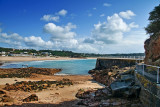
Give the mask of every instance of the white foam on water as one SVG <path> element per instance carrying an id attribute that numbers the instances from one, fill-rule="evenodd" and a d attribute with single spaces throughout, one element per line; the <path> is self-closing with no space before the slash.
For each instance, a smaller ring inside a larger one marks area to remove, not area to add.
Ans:
<path id="1" fill-rule="evenodd" d="M 56 73 L 53 75 L 72 75 L 70 74 L 60 73 Z"/>
<path id="2" fill-rule="evenodd" d="M 29 61 L 32 62 L 46 62 L 44 61 Z"/>

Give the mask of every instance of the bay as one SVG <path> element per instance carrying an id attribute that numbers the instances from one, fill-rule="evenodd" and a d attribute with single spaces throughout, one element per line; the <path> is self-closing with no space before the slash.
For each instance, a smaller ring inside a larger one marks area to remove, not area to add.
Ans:
<path id="1" fill-rule="evenodd" d="M 28 65 L 28 67 L 46 68 L 58 68 L 63 70 L 55 75 L 88 75 L 88 71 L 94 68 L 95 68 L 96 63 L 96 59 L 79 59 L 77 60 L 56 60 L 40 61 L 35 61 L 19 62 L 7 63 L 0 67 L 3 68 L 20 68 L 24 67 L 21 65 Z"/>

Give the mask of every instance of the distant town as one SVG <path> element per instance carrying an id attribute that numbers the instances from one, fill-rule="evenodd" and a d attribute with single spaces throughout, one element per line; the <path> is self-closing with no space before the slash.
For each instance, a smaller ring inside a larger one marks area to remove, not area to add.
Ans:
<path id="1" fill-rule="evenodd" d="M 139 57 L 144 56 L 144 53 L 135 53 L 119 54 L 121 53 L 113 54 L 103 54 L 87 53 L 76 53 L 71 51 L 59 50 L 43 50 L 27 49 L 22 49 L 8 48 L 0 47 L 0 56 L 21 56 L 25 57 L 29 56 L 34 57 L 38 56 L 47 57 L 45 56 L 54 57 L 59 57 L 57 56 L 64 57 L 71 57 L 75 58 L 82 57 L 112 57 L 110 56 L 115 57 L 133 57 L 131 56 L 137 57 L 135 56 Z"/>

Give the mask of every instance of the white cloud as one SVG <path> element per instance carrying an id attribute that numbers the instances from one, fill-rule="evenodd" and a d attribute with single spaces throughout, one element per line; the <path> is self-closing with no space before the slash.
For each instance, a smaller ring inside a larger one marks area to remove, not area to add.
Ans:
<path id="1" fill-rule="evenodd" d="M 124 33 L 129 31 L 133 28 L 137 28 L 139 26 L 137 25 L 133 22 L 129 24 L 128 24 L 125 22 L 123 20 L 118 14 L 113 14 L 115 15 L 109 16 L 107 18 L 107 22 L 100 23 L 99 21 L 99 23 L 94 25 L 94 30 L 92 32 L 92 37 L 95 38 L 96 41 L 101 41 L 107 44 L 113 44 L 118 43 L 123 40 L 123 35 Z"/>
<path id="2" fill-rule="evenodd" d="M 123 38 L 123 32 L 126 32 L 130 30 L 129 26 L 120 18 L 118 14 L 114 14 L 113 16 L 108 16 L 107 18 L 107 22 L 100 23 L 99 21 L 99 23 L 94 25 L 94 31 L 93 29 L 92 34 L 93 38 L 94 38 L 98 41 L 102 41 L 107 44 L 110 44 L 118 42 Z"/>
<path id="3" fill-rule="evenodd" d="M 53 47 L 53 43 L 50 41 L 45 42 L 44 39 L 43 41 L 41 37 L 29 36 L 31 37 L 25 37 L 24 40 L 25 45 L 27 46 L 37 48 L 35 47 L 42 48 L 48 49 Z"/>
<path id="4" fill-rule="evenodd" d="M 116 44 L 112 44 L 108 46 L 109 45 L 104 45 L 104 48 L 108 50 L 106 51 L 109 53 L 135 53 L 144 52 L 144 42 L 146 39 L 147 37 L 148 39 L 148 34 L 147 36 L 144 29 L 138 29 L 140 30 L 131 31 L 124 34 L 124 37 L 122 41 L 119 42 L 121 43 Z"/>
<path id="5" fill-rule="evenodd" d="M 0 27 L 0 32 L 2 32 L 2 29 Z"/>
<path id="6" fill-rule="evenodd" d="M 89 43 L 93 44 L 95 41 L 93 38 L 86 38 L 82 41 L 85 43 Z"/>
<path id="7" fill-rule="evenodd" d="M 16 41 L 21 41 L 23 39 L 19 34 L 15 33 L 13 33 L 9 35 L 6 33 L 0 33 L 0 38 L 2 38 L 8 40 L 10 39 Z"/>
<path id="8" fill-rule="evenodd" d="M 41 19 L 41 20 L 48 21 L 53 21 L 58 22 L 59 20 L 59 16 L 48 15 L 44 15 Z"/>
<path id="9" fill-rule="evenodd" d="M 136 16 L 135 15 L 131 10 L 128 10 L 124 12 L 120 12 L 119 15 L 123 18 L 127 19 L 131 19 L 132 16 Z"/>
<path id="10" fill-rule="evenodd" d="M 108 3 L 104 3 L 103 6 L 108 7 L 110 7 L 112 5 Z"/>
<path id="11" fill-rule="evenodd" d="M 104 17 L 105 15 L 106 14 L 101 14 L 100 17 Z"/>
<path id="12" fill-rule="evenodd" d="M 48 33 L 52 35 L 51 37 L 53 41 L 58 39 L 62 40 L 63 39 L 70 39 L 74 37 L 75 35 L 76 37 L 76 33 L 71 31 L 71 30 L 76 28 L 76 25 L 74 25 L 71 23 L 69 23 L 65 26 L 64 27 L 58 26 L 53 23 L 49 23 L 45 25 L 44 28 L 44 32 Z"/>
<path id="13" fill-rule="evenodd" d="M 41 37 L 29 36 L 31 37 L 23 37 L 16 33 L 9 34 L 5 33 L 0 33 L 0 42 L 5 44 L 9 46 L 10 47 L 19 48 L 23 48 L 25 47 L 30 48 L 45 49 L 43 48 L 47 49 L 45 48 L 49 49 L 52 48 L 53 44 L 51 41 L 49 41 L 45 42 L 44 39 L 43 41 Z"/>
<path id="14" fill-rule="evenodd" d="M 0 42 L 3 43 L 7 44 L 12 47 L 14 46 L 15 47 L 20 47 L 21 45 L 21 41 L 22 43 L 23 39 L 19 34 L 15 33 L 13 33 L 9 35 L 6 33 L 0 33 Z"/>
<path id="15" fill-rule="evenodd" d="M 96 10 L 98 8 L 93 8 L 93 10 Z"/>
<path id="16" fill-rule="evenodd" d="M 89 17 L 93 15 L 91 14 L 90 12 L 88 15 Z"/>
<path id="17" fill-rule="evenodd" d="M 91 37 L 85 38 L 83 41 L 83 43 L 79 43 L 80 45 L 84 45 L 85 46 L 86 44 L 95 49 L 94 52 L 103 53 L 131 53 L 140 52 L 144 52 L 144 41 L 145 41 L 147 37 L 145 34 L 145 33 L 144 29 L 140 30 L 131 30 L 134 28 L 138 28 L 139 26 L 133 22 L 129 23 L 125 22 L 120 16 L 120 15 L 115 13 L 111 16 L 109 16 L 107 17 L 107 21 L 101 23 L 100 21 L 99 23 L 94 25 L 94 29 L 93 29 Z M 138 47 L 140 48 L 137 48 Z"/>
<path id="18" fill-rule="evenodd" d="M 45 40 L 40 37 L 35 36 L 23 37 L 16 33 L 9 34 L 0 32 L 0 42 L 3 43 L 7 44 L 12 47 L 12 46 L 16 47 L 20 46 L 23 47 L 41 49 L 53 49 L 64 50 L 68 50 L 76 52 L 100 53 L 125 53 L 140 52 L 144 52 L 144 42 L 147 37 L 145 34 L 145 31 L 141 29 L 142 30 L 132 29 L 134 28 L 138 28 L 137 24 L 133 22 L 128 23 L 122 18 L 126 18 L 129 19 L 133 16 L 136 16 L 130 13 L 133 11 L 130 12 L 126 11 L 125 13 L 121 12 L 118 14 L 116 13 L 111 16 L 108 16 L 106 21 L 104 22 L 100 22 L 96 24 L 94 24 L 94 28 L 91 33 L 91 37 L 87 36 L 82 38 L 76 38 L 77 34 L 73 31 L 76 27 L 76 25 L 69 23 L 66 25 L 61 26 L 53 23 L 49 23 L 44 25 L 44 32 L 50 34 L 50 40 Z M 58 13 L 55 14 L 50 16 L 51 15 L 47 15 L 43 18 L 47 21 L 56 21 L 50 18 L 56 14 L 58 17 Z M 102 16 L 104 16 L 103 13 Z"/>
<path id="19" fill-rule="evenodd" d="M 76 51 L 79 52 L 92 53 L 98 53 L 99 52 L 98 48 L 95 48 L 94 46 L 87 44 L 81 44 L 77 47 Z"/>
<path id="20" fill-rule="evenodd" d="M 62 9 L 62 11 L 61 9 L 58 13 L 58 15 L 65 16 L 67 14 L 67 10 Z"/>
<path id="21" fill-rule="evenodd" d="M 134 23 L 136 22 L 133 22 L 129 24 L 129 27 L 132 28 L 138 28 L 140 26 Z"/>
<path id="22" fill-rule="evenodd" d="M 69 51 L 73 50 L 72 51 L 76 49 L 78 46 L 79 45 L 77 40 L 75 39 L 71 39 L 65 40 L 67 39 L 63 40 L 56 40 L 53 42 L 54 46 L 54 48 L 64 50 L 71 50 Z"/>
<path id="23" fill-rule="evenodd" d="M 58 13 L 52 14 L 47 14 L 43 16 L 40 20 L 49 21 L 53 21 L 58 22 L 60 18 L 60 16 L 65 16 L 67 14 L 67 10 L 62 9 L 62 11 L 61 9 Z"/>

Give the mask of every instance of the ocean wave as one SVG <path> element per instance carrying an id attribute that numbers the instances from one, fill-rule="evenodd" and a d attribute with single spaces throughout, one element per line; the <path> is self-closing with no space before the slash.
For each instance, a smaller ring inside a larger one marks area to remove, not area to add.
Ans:
<path id="1" fill-rule="evenodd" d="M 61 73 L 56 73 L 53 75 L 71 75 L 73 74 L 69 74 Z"/>
<path id="2" fill-rule="evenodd" d="M 38 63 L 42 62 L 46 62 L 44 61 L 29 61 L 32 62 L 40 62 Z"/>

